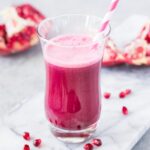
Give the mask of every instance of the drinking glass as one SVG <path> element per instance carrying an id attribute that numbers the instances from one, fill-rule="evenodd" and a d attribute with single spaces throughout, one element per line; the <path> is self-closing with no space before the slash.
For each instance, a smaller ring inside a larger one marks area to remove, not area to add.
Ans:
<path id="1" fill-rule="evenodd" d="M 101 63 L 103 55 L 105 41 L 110 31 L 110 27 L 102 33 L 99 33 L 99 38 L 95 41 L 96 36 L 100 25 L 101 19 L 95 16 L 73 14 L 70 15 L 64 15 L 53 18 L 48 18 L 44 20 L 39 24 L 38 28 L 38 32 L 42 48 L 46 69 L 46 78 L 45 101 L 45 110 L 47 118 L 49 122 L 52 133 L 59 139 L 63 141 L 68 142 L 74 143 L 81 142 L 87 139 L 96 129 L 97 123 L 99 119 L 101 110 L 101 102 L 100 81 L 100 77 Z"/>

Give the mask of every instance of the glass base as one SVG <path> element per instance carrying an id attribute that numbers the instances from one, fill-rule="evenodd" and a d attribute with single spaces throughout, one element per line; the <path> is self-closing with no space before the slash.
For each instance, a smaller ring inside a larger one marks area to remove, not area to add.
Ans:
<path id="1" fill-rule="evenodd" d="M 56 138 L 64 142 L 69 143 L 77 143 L 84 142 L 86 140 L 95 132 L 96 128 L 96 123 L 92 125 L 85 129 L 81 130 L 66 130 L 62 129 L 52 126 L 50 127 L 51 131 Z"/>

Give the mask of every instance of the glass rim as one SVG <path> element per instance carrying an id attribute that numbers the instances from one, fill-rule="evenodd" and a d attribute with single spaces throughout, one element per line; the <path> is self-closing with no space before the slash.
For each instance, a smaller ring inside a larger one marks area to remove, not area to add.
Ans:
<path id="1" fill-rule="evenodd" d="M 91 17 L 95 18 L 100 21 L 102 20 L 102 18 L 94 15 L 89 15 L 74 13 L 70 13 L 72 14 L 65 14 L 59 15 L 52 17 L 48 17 L 41 21 L 38 25 L 36 29 L 37 31 L 37 33 L 40 39 L 44 40 L 43 41 L 51 43 L 51 44 L 56 46 L 59 47 L 67 47 L 69 48 L 73 46 L 69 45 L 71 46 L 67 45 L 61 45 L 52 41 L 47 39 L 48 38 L 43 37 L 43 34 L 42 36 L 39 30 L 40 30 L 40 29 L 44 24 L 45 23 L 48 21 L 55 20 L 62 17 L 74 16 L 85 17 Z M 110 33 L 111 31 L 111 27 L 109 23 L 108 28 L 108 30 L 106 34 L 104 34 L 103 39 L 107 37 Z M 78 47 L 87 47 L 92 45 L 92 42 L 91 44 L 79 45 L 75 46 Z M 95 36 L 98 35 L 97 33 Z"/>

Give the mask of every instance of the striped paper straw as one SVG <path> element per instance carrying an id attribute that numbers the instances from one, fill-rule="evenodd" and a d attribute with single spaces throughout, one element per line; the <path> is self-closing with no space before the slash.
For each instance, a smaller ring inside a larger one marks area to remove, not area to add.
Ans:
<path id="1" fill-rule="evenodd" d="M 112 0 L 109 7 L 108 11 L 105 15 L 103 19 L 100 27 L 99 32 L 103 32 L 107 27 L 109 24 L 111 18 L 113 14 L 116 9 L 117 6 L 119 2 L 119 0 Z"/>

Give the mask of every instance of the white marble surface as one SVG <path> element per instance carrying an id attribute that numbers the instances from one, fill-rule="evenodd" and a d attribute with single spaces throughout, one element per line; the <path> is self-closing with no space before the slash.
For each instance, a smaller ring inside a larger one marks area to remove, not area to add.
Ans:
<path id="1" fill-rule="evenodd" d="M 44 86 L 44 67 L 41 54 L 39 45 L 31 49 L 31 51 L 26 52 L 12 56 L 0 58 L 0 114 L 1 118 L 8 112 L 17 104 L 25 99 L 30 99 L 35 96 L 43 92 Z M 115 92 L 122 87 L 122 88 L 131 86 L 134 86 L 135 91 L 133 97 L 129 97 L 126 101 L 120 102 L 116 100 L 113 100 L 109 102 L 104 101 L 104 107 L 108 108 L 113 106 L 115 116 L 117 119 L 121 117 L 120 110 L 121 105 L 127 104 L 131 112 L 131 117 L 134 114 L 141 113 L 142 115 L 142 110 L 146 110 L 149 106 L 148 100 L 150 88 L 150 68 L 141 68 L 121 66 L 116 68 L 107 69 L 103 69 L 102 74 L 103 75 L 102 79 L 103 89 L 111 90 Z M 93 14 L 98 16 L 103 15 L 109 2 L 109 0 L 56 0 L 42 1 L 42 3 L 37 0 L 31 1 L 27 0 L 22 2 L 30 2 L 39 8 L 48 16 L 53 16 L 58 15 L 64 13 L 76 13 Z M 120 5 L 112 23 L 114 27 L 118 23 L 123 20 L 130 15 L 135 13 L 147 15 L 150 14 L 150 1 L 146 0 L 142 1 L 133 0 L 131 1 L 121 1 Z M 2 126 L 0 121 L 0 128 L 1 132 L 0 137 L 0 149 L 6 150 L 10 150 L 11 145 L 7 143 L 11 141 L 15 145 L 20 146 L 13 149 L 14 150 L 20 149 L 21 146 L 21 142 L 24 143 L 21 139 L 13 134 L 6 126 Z M 148 129 L 147 125 L 150 117 L 146 116 L 150 113 L 144 113 L 144 117 L 140 118 L 129 119 L 130 123 L 139 122 L 138 127 L 142 126 L 145 130 L 132 126 L 137 130 L 136 133 L 141 133 L 140 135 L 142 135 L 146 129 Z M 140 143 L 132 149 L 136 150 L 149 150 L 150 144 L 149 140 L 150 138 L 150 130 L 140 142 Z M 0 9 L 12 3 L 20 3 L 19 0 L 8 0 L 4 1 L 1 2 Z M 121 142 L 128 142 L 132 145 L 131 141 L 127 138 Z M 117 139 L 119 140 L 123 135 L 121 134 Z M 134 142 L 141 136 L 132 134 L 138 137 Z M 102 137 L 103 132 L 99 133 Z M 102 126 L 99 130 L 103 130 Z M 107 112 L 102 119 L 107 115 Z M 130 117 L 125 118 L 128 120 Z M 139 129 L 141 132 L 137 132 Z M 35 130 L 35 135 L 37 134 Z M 138 107 L 138 109 L 134 108 Z M 54 140 L 53 138 L 50 140 Z M 131 103 L 128 102 L 131 101 Z"/>

